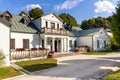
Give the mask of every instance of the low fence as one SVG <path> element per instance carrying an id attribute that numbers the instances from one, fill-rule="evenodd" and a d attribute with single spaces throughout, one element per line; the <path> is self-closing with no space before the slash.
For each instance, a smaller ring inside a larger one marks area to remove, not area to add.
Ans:
<path id="1" fill-rule="evenodd" d="M 11 51 L 11 55 L 10 56 L 11 60 L 17 60 L 24 59 L 28 59 L 40 57 L 44 57 L 48 55 L 48 51 L 50 50 L 27 50 L 21 51 L 13 50 L 15 51 Z"/>

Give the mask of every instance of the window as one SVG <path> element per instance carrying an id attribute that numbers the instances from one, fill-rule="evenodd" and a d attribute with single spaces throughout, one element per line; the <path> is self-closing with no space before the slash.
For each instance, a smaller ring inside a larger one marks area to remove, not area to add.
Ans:
<path id="1" fill-rule="evenodd" d="M 25 24 L 29 24 L 30 22 L 30 20 L 26 20 Z"/>
<path id="2" fill-rule="evenodd" d="M 55 23 L 51 22 L 51 28 L 55 28 Z"/>
<path id="3" fill-rule="evenodd" d="M 97 41 L 97 48 L 101 47 L 100 46 L 100 43 L 98 39 Z"/>
<path id="4" fill-rule="evenodd" d="M 15 49 L 15 39 L 10 39 L 10 49 Z"/>
<path id="5" fill-rule="evenodd" d="M 74 43 L 74 47 L 77 47 L 77 41 L 75 39 Z"/>
<path id="6" fill-rule="evenodd" d="M 105 48 L 107 44 L 105 40 L 104 41 L 104 46 Z"/>
<path id="7" fill-rule="evenodd" d="M 46 20 L 45 24 L 46 22 L 46 26 L 44 26 L 48 28 L 48 22 Z"/>
<path id="8" fill-rule="evenodd" d="M 10 17 L 9 16 L 5 16 L 5 18 L 9 23 L 10 21 Z"/>
<path id="9" fill-rule="evenodd" d="M 42 40 L 42 46 L 44 49 L 44 40 Z"/>
<path id="10" fill-rule="evenodd" d="M 72 40 L 70 40 L 69 43 L 69 47 L 72 47 Z"/>
<path id="11" fill-rule="evenodd" d="M 29 49 L 29 39 L 23 39 L 23 48 L 28 49 Z"/>
<path id="12" fill-rule="evenodd" d="M 57 24 L 57 29 L 59 29 L 59 24 Z"/>

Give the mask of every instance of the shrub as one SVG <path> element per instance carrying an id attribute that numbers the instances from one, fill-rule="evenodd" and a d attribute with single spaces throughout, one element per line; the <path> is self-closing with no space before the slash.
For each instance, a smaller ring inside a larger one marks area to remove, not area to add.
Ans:
<path id="1" fill-rule="evenodd" d="M 53 55 L 55 52 L 51 50 L 50 52 L 49 50 L 49 54 Z"/>
<path id="2" fill-rule="evenodd" d="M 45 48 L 41 47 L 37 48 L 40 50 L 45 50 Z"/>
<path id="3" fill-rule="evenodd" d="M 3 59 L 5 58 L 5 57 L 2 50 L 0 50 L 0 65 L 1 67 L 4 63 Z"/>
<path id="4" fill-rule="evenodd" d="M 31 48 L 31 50 L 39 50 L 36 48 Z"/>
<path id="5" fill-rule="evenodd" d="M 16 51 L 25 51 L 25 48 L 16 48 Z"/>

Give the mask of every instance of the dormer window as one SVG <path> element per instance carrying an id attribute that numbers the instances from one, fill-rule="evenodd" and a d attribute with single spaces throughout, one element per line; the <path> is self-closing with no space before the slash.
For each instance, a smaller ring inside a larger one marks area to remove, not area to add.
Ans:
<path id="1" fill-rule="evenodd" d="M 29 24 L 30 22 L 30 20 L 26 20 L 25 24 Z"/>
<path id="2" fill-rule="evenodd" d="M 9 22 L 10 22 L 12 17 L 11 13 L 8 12 L 10 11 L 5 11 L 7 12 L 3 12 L 1 15 L 2 18 Z"/>
<path id="3" fill-rule="evenodd" d="M 22 14 L 23 18 L 23 23 L 25 24 L 29 24 L 31 20 L 29 16 Z"/>
<path id="4" fill-rule="evenodd" d="M 12 19 L 8 16 L 6 16 L 5 18 L 9 23 L 11 20 Z"/>

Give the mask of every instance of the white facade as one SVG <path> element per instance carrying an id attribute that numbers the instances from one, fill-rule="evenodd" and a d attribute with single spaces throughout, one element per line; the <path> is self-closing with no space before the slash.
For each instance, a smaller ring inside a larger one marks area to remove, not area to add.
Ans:
<path id="1" fill-rule="evenodd" d="M 46 28 L 51 28 L 52 27 L 51 24 L 52 23 L 56 24 L 55 25 L 55 29 L 58 29 L 57 26 L 58 24 L 59 26 L 59 30 L 61 28 L 63 28 L 63 24 L 62 21 L 55 16 L 54 13 L 52 13 L 41 17 L 41 23 L 42 21 L 41 26 L 41 28 L 48 27 Z M 47 27 L 46 25 L 47 22 Z"/>
<path id="2" fill-rule="evenodd" d="M 106 47 L 109 43 L 109 37 L 106 32 L 105 32 L 102 28 L 97 34 L 93 36 L 93 50 L 95 51 L 99 51 L 106 50 Z"/>
<path id="3" fill-rule="evenodd" d="M 5 61 L 6 65 L 9 65 L 10 63 L 10 27 L 5 26 L 4 24 L 0 23 L 0 39 L 1 37 L 0 42 L 0 50 L 2 50 L 5 56 Z"/>
<path id="4" fill-rule="evenodd" d="M 89 50 L 92 51 L 93 49 L 93 36 L 82 36 L 84 37 L 79 37 L 78 41 L 78 45 L 81 46 L 89 46 Z"/>
<path id="5" fill-rule="evenodd" d="M 88 46 L 90 51 L 99 51 L 106 50 L 106 45 L 109 44 L 109 37 L 104 30 L 105 29 L 101 29 L 100 31 L 93 35 L 91 35 L 79 37 L 78 42 L 79 46 Z"/>
<path id="6" fill-rule="evenodd" d="M 11 32 L 11 39 L 15 39 L 15 49 L 18 48 L 23 48 L 23 39 L 28 39 L 29 41 L 29 47 L 30 49 L 35 47 L 39 47 L 39 34 L 23 33 L 21 33 Z"/>

